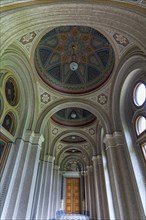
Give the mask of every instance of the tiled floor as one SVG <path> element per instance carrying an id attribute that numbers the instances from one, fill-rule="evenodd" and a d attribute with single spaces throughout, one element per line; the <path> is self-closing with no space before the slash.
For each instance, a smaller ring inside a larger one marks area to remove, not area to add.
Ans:
<path id="1" fill-rule="evenodd" d="M 76 214 L 65 214 L 61 216 L 60 217 L 58 220 L 89 220 L 89 217 L 84 215 Z"/>

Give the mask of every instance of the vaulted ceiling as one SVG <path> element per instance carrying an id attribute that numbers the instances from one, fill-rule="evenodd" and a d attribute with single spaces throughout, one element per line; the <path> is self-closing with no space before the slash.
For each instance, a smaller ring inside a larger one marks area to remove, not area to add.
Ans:
<path id="1" fill-rule="evenodd" d="M 26 126 L 28 130 L 35 130 L 36 133 L 42 132 L 45 138 L 41 157 L 44 158 L 51 154 L 56 158 L 55 164 L 62 164 L 61 166 L 68 170 L 73 169 L 80 169 L 84 166 L 90 164 L 93 156 L 102 152 L 98 144 L 100 141 L 101 133 L 106 130 L 107 133 L 113 130 L 112 120 L 114 116 L 112 107 L 113 89 L 116 76 L 122 63 L 126 61 L 130 55 L 135 53 L 144 54 L 145 50 L 144 24 L 145 20 L 144 15 L 145 1 L 98 1 L 94 0 L 88 1 L 48 1 L 44 0 L 28 1 L 2 1 L 1 2 L 3 12 L 7 12 L 7 17 L 10 22 L 2 18 L 3 24 L 1 42 L 2 64 L 3 68 L 9 68 L 22 80 L 21 94 L 27 94 L 27 89 L 31 95 L 25 96 L 25 100 L 29 100 L 29 105 L 23 99 L 23 109 L 28 105 L 30 117 Z M 19 116 L 22 108 L 18 105 L 14 111 L 17 111 L 19 106 Z M 15 9 L 12 13 L 11 9 Z"/>

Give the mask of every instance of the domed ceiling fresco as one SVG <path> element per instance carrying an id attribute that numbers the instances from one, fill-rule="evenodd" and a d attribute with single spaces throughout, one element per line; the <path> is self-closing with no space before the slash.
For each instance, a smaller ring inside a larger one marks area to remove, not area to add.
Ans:
<path id="1" fill-rule="evenodd" d="M 79 143 L 86 142 L 86 140 L 81 137 L 77 135 L 70 135 L 66 137 L 61 140 L 62 142 L 67 143 Z"/>
<path id="2" fill-rule="evenodd" d="M 70 127 L 83 126 L 88 125 L 94 121 L 95 121 L 96 117 L 91 113 L 88 111 L 84 109 L 78 108 L 66 108 L 61 110 L 56 113 L 51 117 L 53 121 L 64 126 L 72 126 Z"/>
<path id="3" fill-rule="evenodd" d="M 99 87 L 108 79 L 112 71 L 114 64 L 114 52 L 112 47 L 108 40 L 99 32 L 93 28 L 82 26 L 61 26 L 63 27 L 58 27 L 45 34 L 39 42 L 36 48 L 35 53 L 34 60 L 36 69 L 41 79 L 51 87 L 60 92 L 70 94 L 77 94 L 90 92 Z"/>

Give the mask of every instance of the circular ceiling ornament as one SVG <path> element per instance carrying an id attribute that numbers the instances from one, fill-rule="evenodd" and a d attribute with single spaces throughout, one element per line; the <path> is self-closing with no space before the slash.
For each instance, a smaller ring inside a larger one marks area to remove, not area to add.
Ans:
<path id="1" fill-rule="evenodd" d="M 36 48 L 34 60 L 36 69 L 38 73 L 42 80 L 50 86 L 58 91 L 69 94 L 78 94 L 90 92 L 99 87 L 105 83 L 109 77 L 112 71 L 115 61 L 114 52 L 112 47 L 108 40 L 99 32 L 93 28 L 82 26 L 61 26 L 63 27 L 58 27 L 49 32 L 41 39 Z"/>

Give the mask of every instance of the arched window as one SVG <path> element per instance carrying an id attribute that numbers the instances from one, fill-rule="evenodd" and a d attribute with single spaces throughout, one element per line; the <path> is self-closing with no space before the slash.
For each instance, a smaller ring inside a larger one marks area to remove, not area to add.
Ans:
<path id="1" fill-rule="evenodd" d="M 133 108 L 133 114 L 134 128 L 137 136 L 137 140 L 142 150 L 143 155 L 146 160 L 146 83 L 144 82 L 138 81 L 134 87 L 133 90 L 133 101 L 134 105 Z"/>
<path id="2" fill-rule="evenodd" d="M 146 99 L 146 87 L 144 83 L 140 82 L 138 82 L 135 87 L 133 93 L 133 100 L 136 106 L 142 106 L 144 103 Z"/>
<path id="3" fill-rule="evenodd" d="M 2 125 L 7 131 L 13 135 L 15 133 L 16 121 L 16 120 L 13 113 L 12 112 L 8 112 L 5 116 L 4 120 L 3 121 Z"/>
<path id="4" fill-rule="evenodd" d="M 8 102 L 11 106 L 13 106 L 17 105 L 18 101 L 18 93 L 19 95 L 18 91 L 18 87 L 16 82 L 17 81 L 13 79 L 15 78 L 9 77 L 6 82 L 5 87 L 5 95 Z"/>
<path id="5" fill-rule="evenodd" d="M 120 71 L 119 77 L 117 81 L 117 85 L 116 89 L 120 88 L 121 83 L 120 97 L 120 114 L 123 131 L 125 138 L 127 146 L 126 146 L 128 151 L 131 164 L 133 168 L 133 172 L 135 177 L 140 197 L 142 203 L 143 209 L 145 212 L 146 203 L 145 196 L 144 192 L 145 192 L 145 177 L 146 147 L 146 107 L 146 73 L 145 58 L 140 56 L 133 56 L 125 62 L 123 66 Z M 117 95 L 118 98 L 118 92 Z M 122 80 L 122 85 L 121 82 Z"/>

